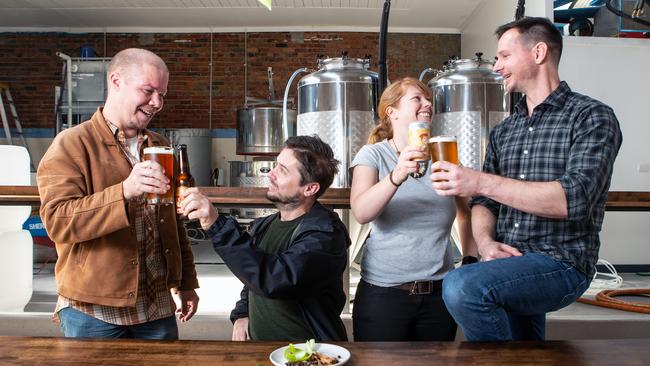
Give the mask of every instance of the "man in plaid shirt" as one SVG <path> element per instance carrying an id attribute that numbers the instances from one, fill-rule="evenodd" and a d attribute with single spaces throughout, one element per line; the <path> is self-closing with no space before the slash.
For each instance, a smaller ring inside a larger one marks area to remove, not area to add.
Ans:
<path id="1" fill-rule="evenodd" d="M 443 282 L 443 297 L 450 312 L 470 341 L 525 339 L 545 339 L 545 314 L 569 305 L 582 295 L 589 285 L 594 274 L 600 243 L 599 238 L 614 161 L 623 140 L 616 116 L 610 107 L 589 97 L 572 92 L 566 82 L 560 80 L 558 70 L 562 47 L 562 36 L 547 18 L 524 18 L 499 27 L 496 32 L 498 38 L 497 61 L 493 69 L 504 77 L 507 92 L 522 92 L 526 96 L 516 105 L 515 112 L 492 130 L 482 173 L 445 162 L 433 163 L 431 178 L 433 187 L 439 195 L 471 196 L 473 232 L 483 261 L 453 270 Z"/>

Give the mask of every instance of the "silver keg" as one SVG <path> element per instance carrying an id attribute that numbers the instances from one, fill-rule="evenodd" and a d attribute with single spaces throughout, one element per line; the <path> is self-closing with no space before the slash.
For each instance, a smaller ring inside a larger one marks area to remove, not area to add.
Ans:
<path id="1" fill-rule="evenodd" d="M 332 147 L 336 158 L 340 161 L 339 172 L 330 187 L 350 187 L 349 168 L 354 157 L 360 148 L 366 144 L 369 135 L 375 124 L 377 114 L 376 110 L 377 102 L 378 78 L 377 73 L 369 70 L 370 63 L 369 56 L 363 59 L 349 58 L 345 54 L 340 58 L 319 58 L 317 70 L 301 78 L 298 84 L 297 135 L 317 135 Z M 296 71 L 289 80 L 285 94 L 285 99 L 292 80 L 298 72 L 308 71 L 304 68 Z"/>
<path id="2" fill-rule="evenodd" d="M 502 76 L 493 71 L 494 62 L 482 59 L 482 53 L 477 53 L 475 58 L 469 59 L 450 59 L 443 70 L 437 71 L 436 76 L 429 81 L 428 85 L 433 93 L 434 114 L 432 118 L 431 136 L 440 135 L 455 135 L 458 140 L 459 158 L 463 166 L 481 170 L 490 132 L 496 125 L 509 115 L 509 100 L 506 96 L 504 81 Z M 425 73 L 426 69 L 421 75 L 421 80 Z"/>
<path id="3" fill-rule="evenodd" d="M 292 109 L 287 109 L 287 126 L 283 126 L 283 111 L 282 107 L 276 106 L 247 106 L 237 110 L 237 129 L 236 150 L 238 155 L 270 155 L 274 156 L 279 154 L 283 147 L 285 136 L 295 136 L 296 132 L 296 111 Z"/>
<path id="4" fill-rule="evenodd" d="M 272 68 L 268 67 L 267 71 L 269 91 L 266 100 L 247 96 L 245 100 L 245 106 L 237 110 L 237 128 L 236 151 L 238 155 L 252 155 L 277 156 L 283 148 L 284 142 L 287 138 L 296 134 L 296 110 L 284 107 L 284 99 L 276 100 Z"/>

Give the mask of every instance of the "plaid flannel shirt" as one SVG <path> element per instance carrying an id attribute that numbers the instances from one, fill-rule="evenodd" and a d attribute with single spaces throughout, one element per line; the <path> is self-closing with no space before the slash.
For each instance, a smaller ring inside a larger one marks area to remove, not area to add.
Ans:
<path id="1" fill-rule="evenodd" d="M 482 196 L 474 197 L 471 202 L 471 206 L 478 204 L 487 207 L 497 219 L 496 228 L 496 240 L 512 246 L 523 252 L 538 252 L 545 253 L 559 260 L 568 262 L 589 277 L 594 275 L 600 244 L 599 238 L 614 162 L 622 142 L 622 136 L 617 118 L 610 107 L 596 100 L 572 91 L 564 80 L 533 112 L 529 118 L 525 97 L 518 103 L 513 114 L 495 127 L 491 133 L 483 168 L 484 172 L 514 179 L 536 182 L 559 181 L 565 193 L 568 211 L 568 219 L 554 219 L 537 216 L 506 206 Z"/>

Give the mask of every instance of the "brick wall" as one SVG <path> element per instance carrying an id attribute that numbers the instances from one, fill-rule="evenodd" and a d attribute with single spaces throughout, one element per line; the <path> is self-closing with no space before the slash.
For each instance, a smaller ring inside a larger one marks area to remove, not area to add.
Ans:
<path id="1" fill-rule="evenodd" d="M 62 83 L 62 60 L 56 56 L 57 50 L 76 58 L 82 45 L 89 44 L 95 49 L 100 57 L 110 57 L 123 48 L 132 47 L 146 48 L 160 55 L 167 63 L 170 70 L 169 90 L 164 109 L 150 127 L 167 128 L 234 128 L 236 124 L 236 109 L 243 105 L 245 95 L 264 99 L 268 94 L 267 67 L 273 67 L 276 98 L 280 98 L 292 72 L 301 67 L 316 68 L 316 54 L 336 57 L 346 50 L 350 57 L 362 57 L 367 54 L 371 55 L 371 69 L 377 71 L 378 33 L 316 32 L 280 32 L 276 33 L 123 34 L 11 33 L 0 33 L 0 81 L 10 83 L 23 128 L 54 128 L 54 86 Z M 460 55 L 460 34 L 390 34 L 388 41 L 388 75 L 390 80 L 406 75 L 417 76 L 426 67 L 440 67 L 449 55 Z M 290 95 L 295 94 L 295 81 Z M 212 68 L 209 62 L 212 47 Z M 248 79 L 246 89 L 246 64 Z M 210 85 L 210 71 L 213 79 Z M 210 116 L 210 102 L 213 110 Z"/>

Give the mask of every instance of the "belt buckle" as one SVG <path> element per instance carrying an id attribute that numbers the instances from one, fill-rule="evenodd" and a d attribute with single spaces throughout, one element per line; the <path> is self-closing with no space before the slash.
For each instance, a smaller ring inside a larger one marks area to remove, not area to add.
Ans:
<path id="1" fill-rule="evenodd" d="M 429 294 L 433 291 L 432 281 L 414 281 L 412 286 L 409 292 L 409 295 L 424 295 Z"/>

